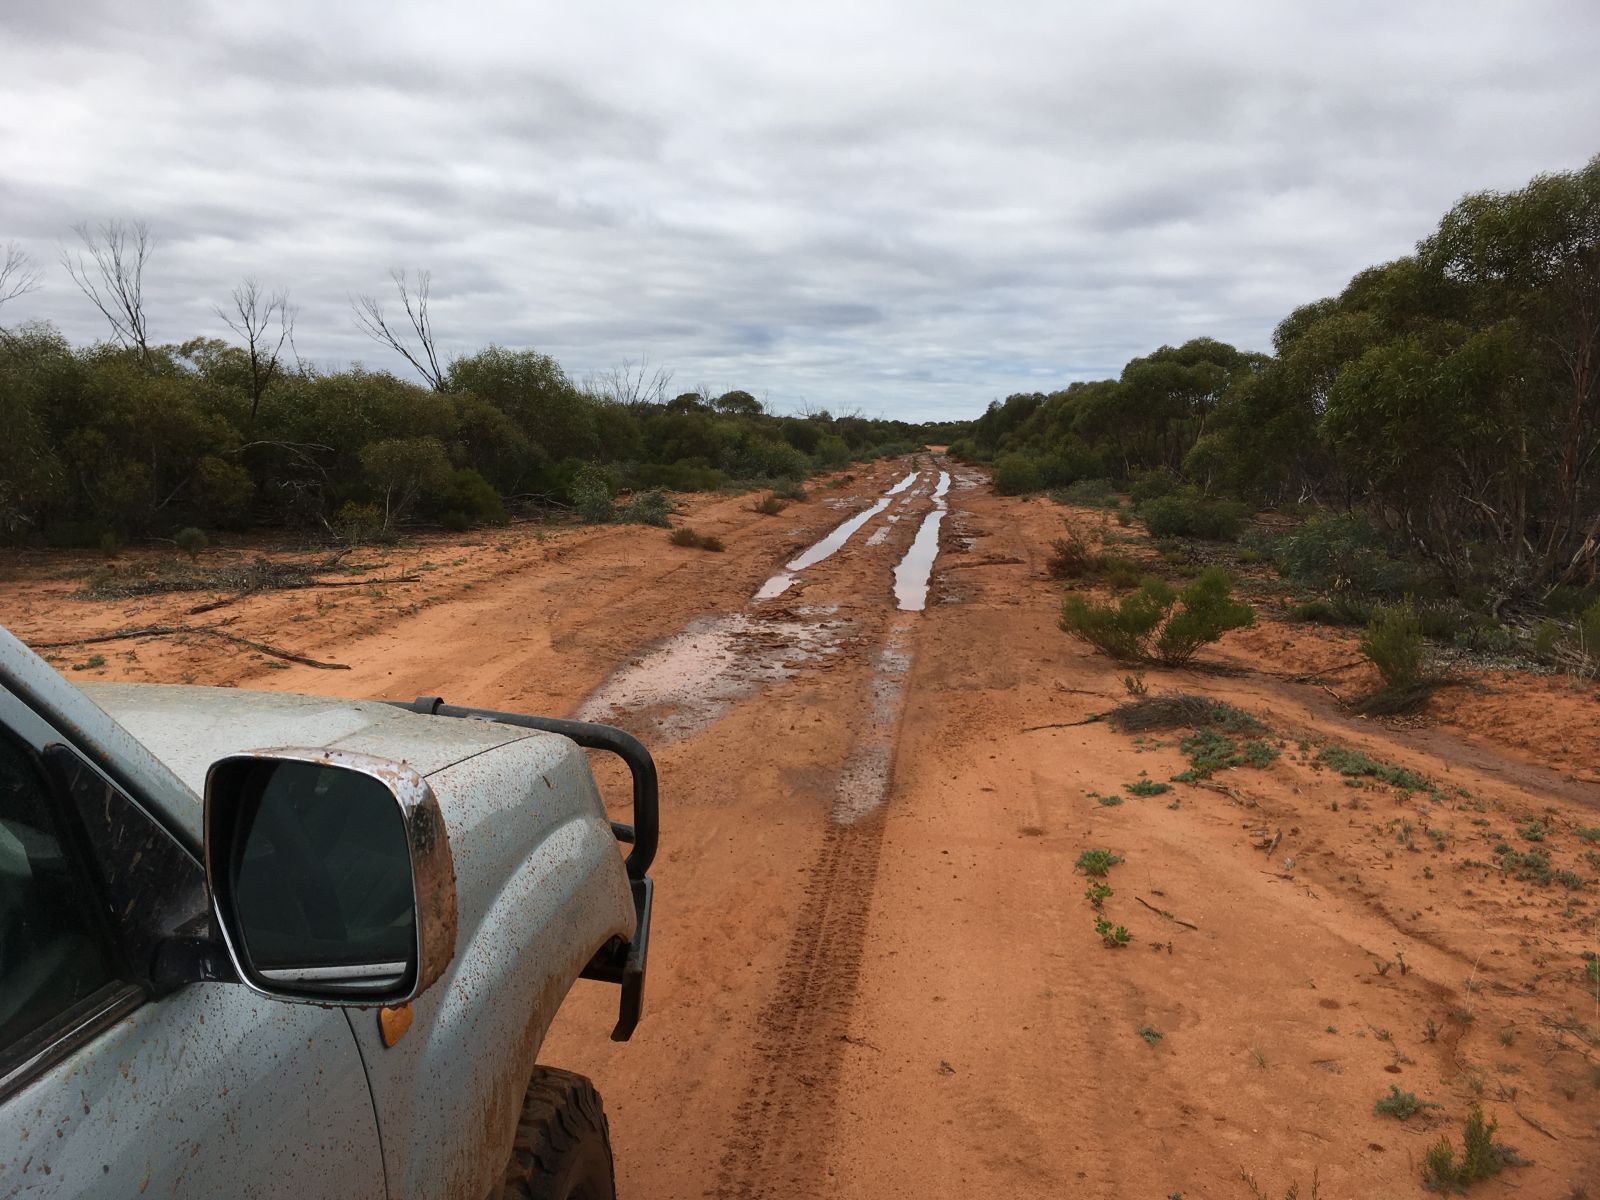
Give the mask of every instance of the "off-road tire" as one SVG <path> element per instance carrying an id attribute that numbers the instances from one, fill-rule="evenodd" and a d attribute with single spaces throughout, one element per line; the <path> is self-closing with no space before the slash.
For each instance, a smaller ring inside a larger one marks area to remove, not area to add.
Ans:
<path id="1" fill-rule="evenodd" d="M 607 1121 L 600 1097 L 587 1077 L 553 1068 L 538 1068 L 528 1087 L 503 1185 L 500 1200 L 615 1200 L 613 1161 Z"/>

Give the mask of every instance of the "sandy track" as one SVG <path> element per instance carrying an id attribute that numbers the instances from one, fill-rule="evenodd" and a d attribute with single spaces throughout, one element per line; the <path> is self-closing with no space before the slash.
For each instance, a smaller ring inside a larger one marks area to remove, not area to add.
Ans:
<path id="1" fill-rule="evenodd" d="M 1595 891 L 1521 882 L 1486 867 L 1492 840 L 1537 817 L 1554 865 L 1594 876 L 1577 829 L 1600 825 L 1581 695 L 1540 691 L 1541 739 L 1552 712 L 1568 717 L 1570 757 L 1519 757 L 1514 723 L 1499 719 L 1499 743 L 1436 727 L 1392 728 L 1349 721 L 1321 689 L 1278 677 L 1333 662 L 1349 648 L 1265 623 L 1209 655 L 1238 673 L 1150 673 L 1151 690 L 1196 690 L 1238 703 L 1268 721 L 1283 753 L 1275 762 L 1147 798 L 1123 790 L 1141 775 L 1162 781 L 1185 765 L 1171 737 L 1135 741 L 1102 723 L 1059 728 L 1122 700 L 1121 672 L 1054 629 L 1058 589 L 1039 570 L 1061 510 L 954 483 L 926 613 L 896 612 L 892 574 L 932 502 L 932 462 L 882 465 L 773 519 L 748 513 L 748 500 L 696 501 L 689 520 L 730 543 L 726 556 L 673 549 L 656 529 L 611 529 L 484 543 L 423 583 L 324 612 L 305 594 L 241 602 L 238 630 L 350 663 L 350 672 L 280 669 L 206 645 L 142 645 L 108 673 L 367 695 L 443 694 L 454 702 L 610 716 L 649 739 L 662 769 L 664 823 L 648 1017 L 631 1045 L 608 1043 L 613 991 L 580 984 L 545 1047 L 545 1060 L 593 1074 L 605 1096 L 626 1197 L 1249 1196 L 1244 1171 L 1273 1196 L 1320 1171 L 1323 1197 L 1417 1196 L 1421 1154 L 1479 1098 L 1531 1164 L 1505 1176 L 1527 1195 L 1559 1197 L 1600 1168 L 1599 1010 L 1579 955 L 1595 946 Z M 1308 761 L 1330 739 L 1423 773 L 1440 786 L 1433 796 L 1347 782 Z M 914 464 L 925 474 L 773 600 L 751 601 L 774 570 L 902 479 Z M 1118 851 L 1105 914 L 1134 933 L 1128 949 L 1103 948 L 1073 862 L 1091 845 Z M 9 623 L 25 637 L 60 623 L 60 600 L 42 586 L 2 589 Z M 1445 1106 L 1400 1123 L 1371 1111 L 1392 1083 Z M 85 629 L 162 616 L 160 604 L 77 606 Z"/>

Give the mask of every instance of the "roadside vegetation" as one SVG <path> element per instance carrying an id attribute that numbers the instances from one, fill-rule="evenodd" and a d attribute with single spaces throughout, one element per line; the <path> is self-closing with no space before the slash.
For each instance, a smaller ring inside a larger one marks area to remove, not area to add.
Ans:
<path id="1" fill-rule="evenodd" d="M 1003 494 L 1046 492 L 1061 502 L 1104 509 L 1124 526 L 1136 518 L 1176 561 L 1261 563 L 1310 593 L 1292 614 L 1305 621 L 1365 629 L 1372 660 L 1385 675 L 1380 710 L 1416 704 L 1437 681 L 1419 647 L 1426 643 L 1460 653 L 1516 656 L 1586 677 L 1600 674 L 1600 231 L 1600 157 L 1580 170 L 1538 177 L 1519 191 L 1464 196 L 1409 256 L 1363 271 L 1338 295 L 1303 305 L 1278 324 L 1271 354 L 1248 352 L 1205 337 L 1133 359 L 1116 379 L 1075 383 L 1058 392 L 1013 395 L 990 406 L 951 453 L 992 466 L 994 490 Z M 1124 585 L 1098 563 L 1067 572 L 1069 553 L 1058 576 Z"/>
<path id="2" fill-rule="evenodd" d="M 288 295 L 247 282 L 216 310 L 229 335 L 158 344 L 150 332 L 163 318 L 146 304 L 161 261 L 155 238 L 144 225 L 115 221 L 77 229 L 82 251 L 67 258 L 70 275 L 107 321 L 107 341 L 73 347 L 49 324 L 21 320 L 29 287 L 7 291 L 0 316 L 0 411 L 8 433 L 0 447 L 0 544 L 100 548 L 164 538 L 195 557 L 209 531 L 265 528 L 307 531 L 326 540 L 375 541 L 417 521 L 457 530 L 501 523 L 520 513 L 665 525 L 665 492 L 769 487 L 778 502 L 804 497 L 800 482 L 818 471 L 912 450 L 953 430 L 844 414 L 776 415 L 749 390 L 672 390 L 672 372 L 629 362 L 580 381 L 537 350 L 490 346 L 451 358 L 442 352 L 429 309 L 429 278 L 395 271 L 391 300 L 356 296 L 352 318 L 379 346 L 413 366 L 416 382 L 358 365 L 337 369 L 300 360 L 294 351 L 295 310 Z"/>

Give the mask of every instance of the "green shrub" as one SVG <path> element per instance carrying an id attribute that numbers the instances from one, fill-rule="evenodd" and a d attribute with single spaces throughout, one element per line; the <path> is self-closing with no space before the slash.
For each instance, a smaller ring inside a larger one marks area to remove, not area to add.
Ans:
<path id="1" fill-rule="evenodd" d="M 1561 639 L 1562 629 L 1558 622 L 1550 618 L 1541 620 L 1535 630 L 1532 649 L 1535 656 L 1541 660 L 1547 661 L 1554 657 Z"/>
<path id="2" fill-rule="evenodd" d="M 347 500 L 338 510 L 332 522 L 333 531 L 343 540 L 355 545 L 371 541 L 380 536 L 383 530 L 383 515 L 375 504 Z"/>
<path id="3" fill-rule="evenodd" d="M 1133 518 L 1133 512 L 1129 505 L 1125 503 L 1118 503 L 1115 514 L 1118 525 L 1122 527 L 1128 527 L 1132 524 Z"/>
<path id="4" fill-rule="evenodd" d="M 1079 637 L 1120 661 L 1181 665 L 1191 660 L 1201 647 L 1219 639 L 1225 633 L 1253 622 L 1253 609 L 1232 597 L 1231 579 L 1223 569 L 1214 567 L 1207 570 L 1180 592 L 1159 580 L 1146 579 L 1135 594 L 1124 597 L 1114 605 L 1099 605 L 1076 593 L 1064 598 L 1060 628 Z"/>
<path id="5" fill-rule="evenodd" d="M 1596 600 L 1577 619 L 1574 633 L 1577 650 L 1587 663 L 1600 664 L 1600 600 Z"/>
<path id="6" fill-rule="evenodd" d="M 503 525 L 510 519 L 499 494 L 477 470 L 461 469 L 453 472 L 449 486 L 439 499 L 438 507 L 445 511 L 441 521 L 448 528 L 462 530 L 477 525 Z"/>
<path id="7" fill-rule="evenodd" d="M 1075 530 L 1069 527 L 1065 535 L 1051 541 L 1051 553 L 1046 560 L 1046 572 L 1051 578 L 1060 580 L 1081 578 L 1086 574 L 1095 556 L 1085 539 Z"/>
<path id="8" fill-rule="evenodd" d="M 616 521 L 624 523 L 641 524 L 664 528 L 669 526 L 669 515 L 673 508 L 672 503 L 661 489 L 651 489 L 636 493 L 627 501 L 614 507 L 613 516 Z"/>
<path id="9" fill-rule="evenodd" d="M 1385 608 L 1369 625 L 1359 645 L 1360 651 L 1377 669 L 1387 688 L 1398 691 L 1413 688 L 1423 681 L 1426 665 L 1422 626 L 1414 606 L 1408 599 L 1406 603 Z"/>
<path id="10" fill-rule="evenodd" d="M 1131 933 L 1122 925 L 1114 925 L 1104 917 L 1095 917 L 1094 922 L 1095 932 L 1101 939 L 1104 946 L 1108 948 L 1124 948 L 1131 942 Z"/>
<path id="11" fill-rule="evenodd" d="M 1178 490 L 1179 482 L 1175 475 L 1163 468 L 1138 473 L 1134 476 L 1130 489 L 1130 497 L 1135 506 L 1142 505 L 1148 501 L 1169 495 Z"/>
<path id="12" fill-rule="evenodd" d="M 1019 454 L 1009 454 L 996 461 L 993 477 L 993 490 L 1000 495 L 1021 495 L 1038 491 L 1043 487 L 1042 477 L 1034 459 Z"/>
<path id="13" fill-rule="evenodd" d="M 1391 1115 L 1403 1122 L 1408 1120 L 1419 1112 L 1430 1108 L 1437 1109 L 1442 1108 L 1441 1104 L 1420 1100 L 1414 1093 L 1403 1092 L 1395 1085 L 1390 1085 L 1390 1094 L 1377 1100 L 1374 1105 L 1374 1115 Z"/>
<path id="14" fill-rule="evenodd" d="M 1134 783 L 1123 785 L 1124 789 L 1137 796 L 1146 797 L 1163 794 L 1171 790 L 1170 784 L 1155 781 L 1148 779 L 1140 779 Z"/>
<path id="15" fill-rule="evenodd" d="M 806 489 L 800 482 L 791 480 L 778 483 L 772 489 L 772 495 L 781 500 L 797 502 L 804 502 L 808 497 Z"/>
<path id="16" fill-rule="evenodd" d="M 1111 851 L 1103 849 L 1092 849 L 1082 851 L 1076 860 L 1075 867 L 1086 875 L 1097 878 L 1102 878 L 1108 874 L 1110 868 L 1123 862 L 1123 858 Z"/>
<path id="17" fill-rule="evenodd" d="M 1316 760 L 1330 767 L 1343 776 L 1350 778 L 1370 777 L 1405 791 L 1419 791 L 1428 789 L 1428 781 L 1422 776 L 1404 768 L 1374 760 L 1362 752 L 1343 746 L 1334 745 L 1323 748 Z"/>
<path id="18" fill-rule="evenodd" d="M 1480 1104 L 1473 1103 L 1464 1126 L 1462 1155 L 1458 1161 L 1448 1135 L 1443 1137 L 1426 1152 L 1422 1172 L 1424 1187 L 1437 1192 L 1464 1192 L 1473 1184 L 1489 1178 L 1503 1169 L 1520 1161 L 1512 1148 L 1496 1144 L 1493 1138 L 1499 1127 L 1496 1121 L 1485 1121 Z"/>
<path id="19" fill-rule="evenodd" d="M 208 547 L 209 541 L 204 531 L 196 527 L 187 527 L 178 531 L 174 539 L 178 550 L 187 555 L 191 562 L 197 561 L 199 554 Z"/>
<path id="20" fill-rule="evenodd" d="M 1116 503 L 1115 490 L 1111 481 L 1104 479 L 1082 479 L 1051 493 L 1051 499 L 1059 503 L 1070 504 L 1100 508 L 1110 507 Z"/>
<path id="21" fill-rule="evenodd" d="M 751 506 L 753 512 L 763 515 L 778 515 L 787 507 L 786 502 L 774 494 L 769 494 Z"/>
<path id="22" fill-rule="evenodd" d="M 1233 501 L 1206 498 L 1195 489 L 1190 488 L 1151 499 L 1140 506 L 1139 513 L 1152 537 L 1187 537 L 1218 541 L 1235 541 L 1242 529 L 1246 510 L 1243 504 Z"/>
<path id="23" fill-rule="evenodd" d="M 1422 570 L 1393 551 L 1387 539 L 1361 517 L 1347 516 L 1313 517 L 1292 532 L 1279 537 L 1272 545 L 1272 555 L 1279 570 L 1293 581 L 1328 592 L 1351 592 L 1397 598 L 1408 592 L 1416 593 L 1428 582 Z"/>
<path id="24" fill-rule="evenodd" d="M 615 509 L 612 498 L 612 490 L 605 473 L 593 464 L 584 464 L 568 488 L 568 495 L 578 515 L 584 523 L 593 524 L 611 522 L 615 517 Z"/>

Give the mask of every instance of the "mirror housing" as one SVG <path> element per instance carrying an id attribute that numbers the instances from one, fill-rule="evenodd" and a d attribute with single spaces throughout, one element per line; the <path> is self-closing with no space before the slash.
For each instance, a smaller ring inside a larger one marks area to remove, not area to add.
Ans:
<path id="1" fill-rule="evenodd" d="M 403 1004 L 421 994 L 442 975 L 455 953 L 457 912 L 454 869 L 447 831 L 436 796 L 422 776 L 401 762 L 341 750 L 281 748 L 248 752 L 220 759 L 208 769 L 204 801 L 204 852 L 206 876 L 216 921 L 240 980 L 257 992 L 276 999 L 326 1005 L 373 1007 Z"/>

